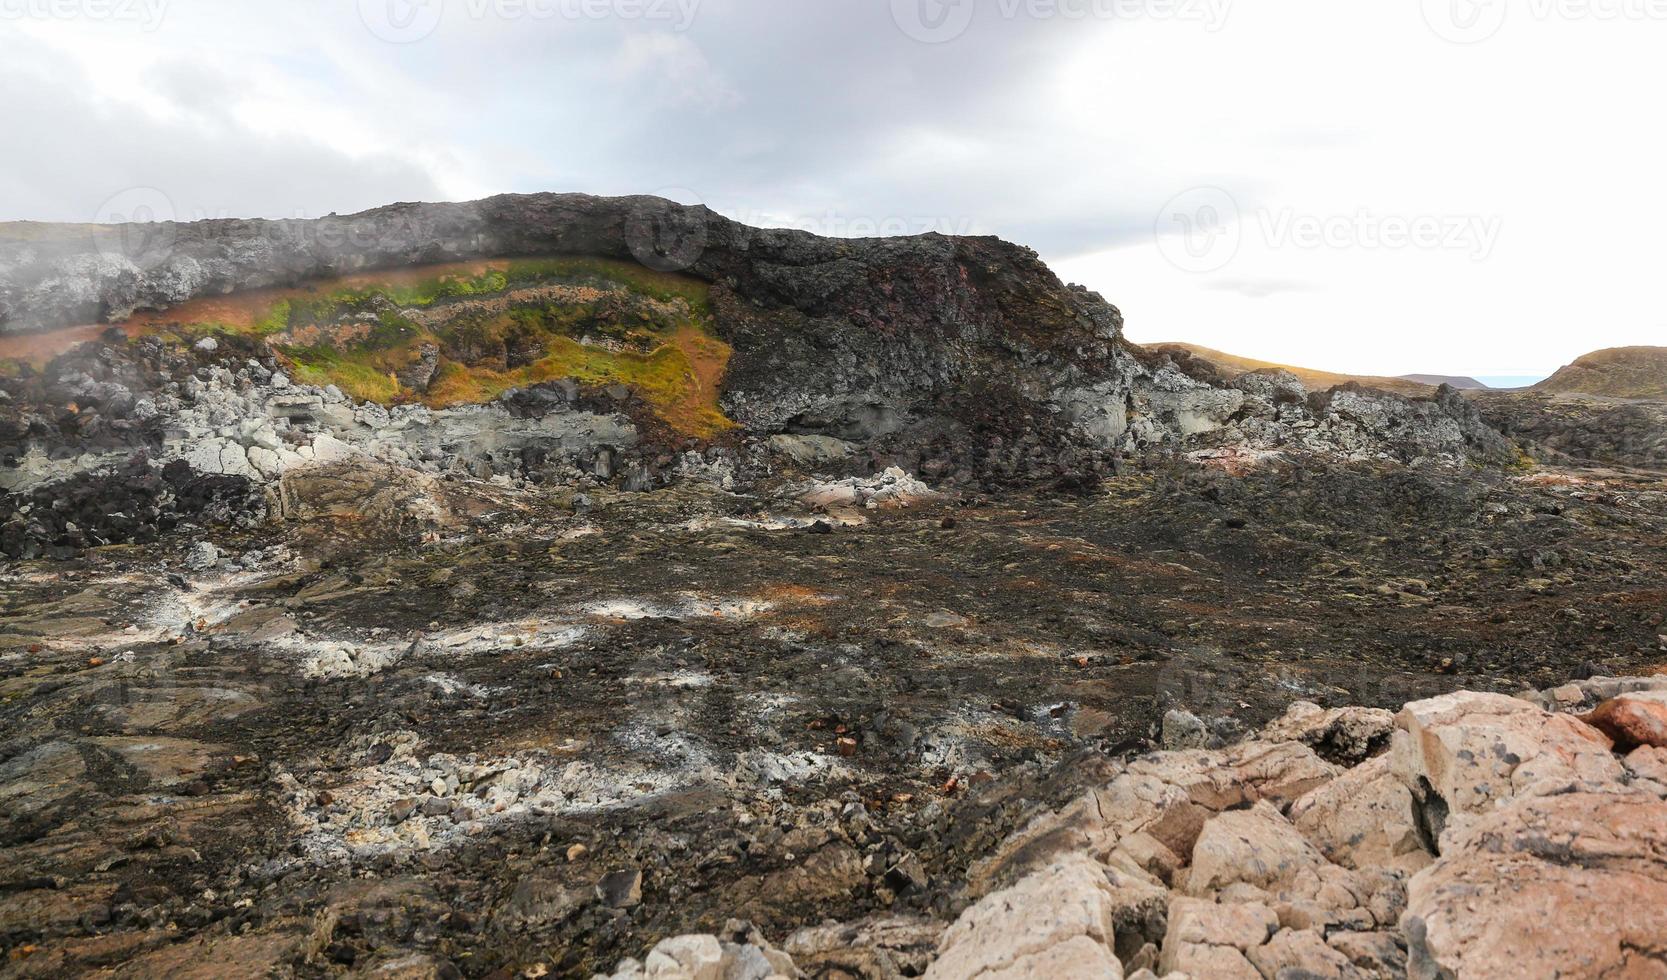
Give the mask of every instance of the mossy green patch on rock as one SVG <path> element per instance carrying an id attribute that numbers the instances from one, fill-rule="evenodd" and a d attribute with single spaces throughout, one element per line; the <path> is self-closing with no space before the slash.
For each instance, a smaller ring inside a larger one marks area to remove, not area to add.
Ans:
<path id="1" fill-rule="evenodd" d="M 421 402 L 437 408 L 490 400 L 510 388 L 561 379 L 630 386 L 673 431 L 708 438 L 733 426 L 718 408 L 719 388 L 732 350 L 714 335 L 707 283 L 603 257 L 556 257 L 453 263 L 350 275 L 291 288 L 254 290 L 192 301 L 166 312 L 139 314 L 117 326 L 131 337 L 153 336 L 184 345 L 205 337 L 251 337 L 265 342 L 302 383 L 336 386 L 355 399 L 384 403 Z"/>

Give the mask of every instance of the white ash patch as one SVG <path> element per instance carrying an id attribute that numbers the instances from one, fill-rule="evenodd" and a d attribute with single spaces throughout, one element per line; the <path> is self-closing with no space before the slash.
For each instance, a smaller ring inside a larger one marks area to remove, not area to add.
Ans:
<path id="1" fill-rule="evenodd" d="M 849 772 L 842 759 L 812 751 L 780 752 L 760 749 L 742 753 L 726 765 L 694 737 L 679 728 L 638 723 L 620 727 L 603 744 L 571 742 L 556 751 L 532 750 L 501 756 L 422 755 L 420 737 L 411 732 L 357 739 L 352 751 L 362 761 L 380 742 L 390 754 L 381 762 L 357 766 L 344 773 L 324 769 L 305 775 L 280 771 L 272 777 L 282 806 L 296 831 L 302 860 L 316 864 L 351 862 L 389 853 L 440 851 L 506 822 L 544 817 L 602 812 L 643 804 L 663 795 L 703 786 L 755 787 L 774 797 L 783 786 L 848 778 Z"/>
<path id="2" fill-rule="evenodd" d="M 437 688 L 443 693 L 449 696 L 465 695 L 477 699 L 487 699 L 508 689 L 503 687 L 488 687 L 467 682 L 450 674 L 437 672 L 424 675 L 420 680 Z"/>
<path id="3" fill-rule="evenodd" d="M 521 649 L 539 651 L 562 649 L 576 644 L 591 634 L 590 628 L 567 623 L 530 619 L 476 624 L 456 629 L 428 632 L 418 642 L 417 652 L 423 655 L 444 654 L 481 654 L 501 652 L 507 649 Z"/>
<path id="4" fill-rule="evenodd" d="M 286 811 L 297 831 L 305 859 L 315 863 L 351 861 L 397 851 L 440 850 L 507 820 L 603 811 L 639 803 L 668 792 L 720 780 L 700 747 L 659 738 L 659 752 L 684 755 L 684 764 L 675 769 L 633 763 L 605 764 L 538 751 L 483 758 L 435 754 L 419 759 L 420 738 L 406 731 L 384 740 L 393 753 L 382 763 L 359 767 L 340 777 L 322 771 L 307 781 L 285 771 L 273 776 Z M 360 739 L 359 752 L 369 751 L 376 739 Z"/>
<path id="5" fill-rule="evenodd" d="M 819 522 L 841 526 L 858 526 L 867 522 L 865 517 L 853 512 L 844 511 L 825 515 L 797 516 L 762 515 L 756 518 L 723 517 L 707 515 L 694 518 L 681 525 L 681 529 L 690 533 L 699 533 L 738 529 L 771 532 L 805 530 Z"/>
<path id="6" fill-rule="evenodd" d="M 246 572 L 214 574 L 201 580 L 199 588 L 185 592 L 168 586 L 150 596 L 148 607 L 140 619 L 113 638 L 120 643 L 158 642 L 218 626 L 244 610 L 243 603 L 224 594 L 260 581 L 264 576 Z M 136 576 L 125 576 L 137 583 L 153 584 L 153 580 Z"/>
<path id="7" fill-rule="evenodd" d="M 616 620 L 637 620 L 655 618 L 677 618 L 670 608 L 636 600 L 618 599 L 590 604 L 582 608 L 582 613 L 593 617 Z"/>
<path id="8" fill-rule="evenodd" d="M 676 602 L 661 602 L 624 598 L 592 603 L 582 607 L 579 612 L 592 617 L 611 620 L 671 619 L 676 620 L 710 618 L 741 620 L 753 618 L 774 609 L 774 604 L 767 600 L 737 597 L 717 598 L 686 592 Z"/>
<path id="9" fill-rule="evenodd" d="M 844 507 L 870 509 L 889 507 L 907 507 L 915 503 L 935 497 L 936 493 L 926 484 L 899 467 L 890 467 L 882 473 L 866 479 L 853 477 L 831 482 L 821 481 L 797 488 L 799 499 L 806 504 L 831 510 Z"/>
<path id="10" fill-rule="evenodd" d="M 305 653 L 299 667 L 302 676 L 312 679 L 330 679 L 366 678 L 382 672 L 399 663 L 411 648 L 411 644 L 364 643 L 344 640 L 311 640 L 299 634 L 273 642 L 277 648 Z"/>
<path id="11" fill-rule="evenodd" d="M 785 785 L 796 785 L 849 775 L 849 769 L 836 757 L 811 751 L 781 752 L 759 749 L 742 752 L 737 759 L 736 773 L 740 782 L 757 782 L 769 787 Z"/>
<path id="12" fill-rule="evenodd" d="M 632 678 L 637 682 L 645 685 L 669 687 L 680 690 L 705 689 L 713 685 L 714 679 L 711 675 L 699 672 L 682 670 L 663 672 Z"/>

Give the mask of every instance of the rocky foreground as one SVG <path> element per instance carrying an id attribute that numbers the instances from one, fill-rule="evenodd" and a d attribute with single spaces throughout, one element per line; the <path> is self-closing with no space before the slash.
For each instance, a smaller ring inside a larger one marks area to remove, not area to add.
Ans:
<path id="1" fill-rule="evenodd" d="M 949 926 L 923 919 L 886 919 L 801 930 L 773 947 L 746 923 L 730 922 L 722 935 L 687 935 L 661 941 L 645 957 L 623 961 L 612 978 L 801 977 L 800 963 L 820 975 L 924 976 L 928 978 L 1148 978 L 1605 977 L 1667 977 L 1667 678 L 1595 679 L 1518 697 L 1465 691 L 1408 704 L 1398 712 L 1363 708 L 1325 709 L 1303 701 L 1250 740 L 1223 750 L 1179 748 L 1205 733 L 1198 717 L 1174 711 L 1164 721 L 1166 751 L 1116 766 L 1076 801 L 1035 818 L 972 865 L 962 894 L 974 903 Z"/>

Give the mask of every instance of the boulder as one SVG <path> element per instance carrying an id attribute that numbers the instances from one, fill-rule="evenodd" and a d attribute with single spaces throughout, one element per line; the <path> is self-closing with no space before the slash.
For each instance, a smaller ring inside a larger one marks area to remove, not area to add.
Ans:
<path id="1" fill-rule="evenodd" d="M 1346 956 L 1329 946 L 1317 931 L 1283 929 L 1264 945 L 1248 950 L 1247 957 L 1264 978 L 1287 977 L 1299 977 L 1303 980 L 1341 980 L 1354 975 L 1351 962 Z"/>
<path id="2" fill-rule="evenodd" d="M 1312 748 L 1324 758 L 1343 763 L 1358 763 L 1387 745 L 1394 727 L 1394 713 L 1384 709 L 1351 706 L 1327 710 L 1311 702 L 1299 701 L 1293 704 L 1282 717 L 1271 723 L 1261 732 L 1260 739 L 1271 743 L 1300 742 Z"/>
<path id="3" fill-rule="evenodd" d="M 1563 792 L 1573 787 L 1609 785 L 1620 778 L 1623 768 L 1612 753 L 1610 740 L 1596 729 L 1568 715 L 1551 714 L 1523 700 L 1497 694 L 1460 692 L 1406 705 L 1397 716 L 1392 745 L 1392 769 L 1412 793 L 1439 852 L 1447 850 L 1441 835 L 1517 796 Z"/>
<path id="4" fill-rule="evenodd" d="M 732 920 L 725 933 L 739 932 L 730 942 L 708 934 L 685 935 L 669 938 L 658 943 L 641 962 L 631 959 L 622 960 L 610 978 L 599 974 L 598 980 L 795 980 L 803 975 L 788 955 L 768 945 L 750 925 Z"/>
<path id="5" fill-rule="evenodd" d="M 1084 855 L 1075 853 L 1022 880 L 1013 887 L 992 893 L 966 911 L 941 937 L 938 958 L 924 975 L 931 980 L 970 980 L 976 978 L 1047 976 L 1062 978 L 1123 978 L 1121 964 L 1113 953 L 1121 926 L 1131 945 L 1162 919 L 1168 893 L 1160 885 L 1102 867 Z"/>
<path id="6" fill-rule="evenodd" d="M 1657 795 L 1612 787 L 1607 791 L 1585 790 L 1550 796 L 1525 796 L 1449 832 L 1440 860 L 1411 880 L 1403 928 L 1409 947 L 1409 975 L 1415 978 L 1463 977 L 1467 980 L 1531 976 L 1656 977 L 1667 975 L 1667 805 Z"/>
<path id="7" fill-rule="evenodd" d="M 1433 858 L 1422 838 L 1412 793 L 1391 769 L 1388 755 L 1368 761 L 1309 793 L 1292 805 L 1289 816 L 1293 824 L 1333 863 L 1355 870 L 1386 868 L 1413 873 L 1428 865 Z"/>
<path id="8" fill-rule="evenodd" d="M 1206 895 L 1239 883 L 1267 890 L 1292 881 L 1301 870 L 1318 868 L 1326 863 L 1324 857 L 1272 805 L 1260 802 L 1250 809 L 1218 814 L 1204 825 L 1191 855 L 1191 866 L 1185 874 L 1184 890 L 1191 895 Z"/>
<path id="9" fill-rule="evenodd" d="M 1264 944 L 1279 928 L 1278 918 L 1270 907 L 1254 904 L 1219 905 L 1203 899 L 1177 897 L 1170 904 L 1167 930 L 1164 938 L 1157 972 L 1162 975 L 1180 972 L 1196 977 L 1261 980 L 1261 975 L 1245 953 Z"/>
<path id="10" fill-rule="evenodd" d="M 1624 764 L 1633 787 L 1667 798 L 1667 749 L 1651 747 L 1641 747 L 1634 750 L 1625 757 Z"/>
<path id="11" fill-rule="evenodd" d="M 1606 701 L 1582 719 L 1611 739 L 1617 750 L 1625 752 L 1640 747 L 1667 748 L 1667 689 L 1624 694 Z"/>
<path id="12" fill-rule="evenodd" d="M 1072 852 L 1085 852 L 1121 868 L 1145 871 L 1165 880 L 1180 861 L 1177 855 L 1189 855 L 1205 822 L 1216 813 L 1265 799 L 1282 808 L 1342 772 L 1300 743 L 1272 744 L 1252 741 L 1221 751 L 1197 750 L 1159 753 L 1133 761 L 1104 787 L 1091 790 L 1062 810 L 1042 815 L 1003 842 L 989 857 L 976 863 L 967 875 L 975 896 Z"/>

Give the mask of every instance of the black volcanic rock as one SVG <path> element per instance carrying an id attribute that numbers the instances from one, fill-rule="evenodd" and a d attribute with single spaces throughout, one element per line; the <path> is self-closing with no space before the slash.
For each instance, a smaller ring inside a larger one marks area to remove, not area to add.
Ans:
<path id="1" fill-rule="evenodd" d="M 91 234 L 83 227 L 35 227 L 27 241 L 0 241 L 0 335 L 126 317 L 141 309 L 163 309 L 195 297 L 298 283 L 372 269 L 478 258 L 573 254 L 632 260 L 662 271 L 679 271 L 711 283 L 717 332 L 736 349 L 725 385 L 724 408 L 748 427 L 874 438 L 904 429 L 1017 432 L 1057 428 L 1060 400 L 1079 387 L 1100 385 L 1125 374 L 1117 347 L 1122 315 L 1095 293 L 1064 286 L 1031 250 L 992 238 L 953 238 L 935 234 L 893 239 L 828 239 L 798 231 L 751 229 L 702 207 L 688 207 L 657 198 L 538 194 L 501 196 L 466 204 L 398 204 L 357 215 L 305 221 L 228 220 L 113 227 Z"/>

